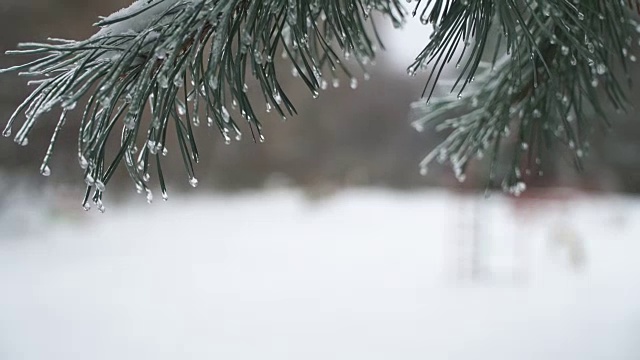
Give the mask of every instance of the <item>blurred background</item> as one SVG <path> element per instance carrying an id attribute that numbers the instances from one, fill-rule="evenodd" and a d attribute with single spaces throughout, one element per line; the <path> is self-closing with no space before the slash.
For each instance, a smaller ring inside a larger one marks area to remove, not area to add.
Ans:
<path id="1" fill-rule="evenodd" d="M 170 200 L 147 205 L 122 170 L 108 188 L 105 214 L 83 211 L 80 203 L 85 188 L 76 155 L 76 130 L 71 119 L 58 140 L 50 177 L 42 177 L 38 170 L 56 122 L 52 115 L 41 119 L 25 148 L 0 138 L 0 359 L 356 359 L 640 359 L 640 197 L 640 124 L 634 111 L 624 115 L 612 114 L 613 129 L 596 132 L 582 172 L 575 171 L 572 158 L 561 150 L 545 158 L 539 170 L 545 175 L 528 178 L 529 189 L 518 199 L 486 191 L 478 163 L 461 184 L 447 167 L 431 168 L 428 177 L 419 176 L 418 162 L 443 136 L 434 132 L 418 133 L 410 126 L 409 104 L 418 98 L 426 79 L 408 77 L 405 70 L 428 37 L 420 24 L 410 24 L 403 32 L 385 27 L 382 32 L 388 51 L 380 55 L 367 80 L 359 73 L 359 89 L 351 90 L 346 79 L 314 100 L 296 77 L 282 78 L 300 113 L 286 122 L 263 113 L 267 142 L 258 145 L 247 140 L 227 146 L 215 131 L 204 127 L 197 134 L 202 161 L 196 169 L 200 187 L 189 188 L 179 153 L 170 153 L 165 164 Z M 17 43 L 54 37 L 79 39 L 91 36 L 94 19 L 128 5 L 128 0 L 89 2 L 77 0 L 3 0 L 0 4 L 0 52 L 15 48 Z M 0 77 L 0 119 L 6 119 L 29 92 L 24 80 L 12 73 Z M 24 58 L 0 55 L 0 69 L 20 63 Z"/>

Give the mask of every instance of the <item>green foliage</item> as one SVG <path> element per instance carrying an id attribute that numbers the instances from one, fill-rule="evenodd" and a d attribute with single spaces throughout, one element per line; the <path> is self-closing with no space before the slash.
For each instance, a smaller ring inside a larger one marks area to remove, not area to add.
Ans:
<path id="1" fill-rule="evenodd" d="M 436 81 L 446 63 L 453 61 L 462 69 L 452 89 L 453 95 L 414 103 L 414 109 L 418 118 L 414 123 L 415 128 L 422 129 L 429 125 L 448 132 L 446 140 L 432 151 L 421 164 L 423 174 L 432 160 L 451 163 L 460 181 L 464 179 L 466 168 L 470 160 L 487 156 L 492 159 L 491 180 L 498 178 L 495 166 L 502 144 L 516 136 L 517 145 L 507 174 L 502 174 L 504 190 L 517 194 L 524 190 L 523 173 L 541 163 L 538 154 L 558 140 L 573 150 L 577 164 L 589 149 L 588 139 L 595 117 L 607 124 L 607 110 L 611 105 L 615 111 L 624 111 L 628 106 L 624 91 L 628 82 L 627 65 L 636 58 L 629 53 L 632 46 L 632 33 L 637 24 L 631 18 L 630 5 L 622 1 L 570 1 L 566 0 L 490 1 L 450 1 L 445 8 L 440 0 L 425 20 L 434 23 L 437 30 L 430 43 L 410 68 L 411 73 L 430 64 L 434 66 L 431 81 Z M 456 47 L 462 47 L 466 57 L 453 58 Z"/>
<path id="2" fill-rule="evenodd" d="M 155 166 L 165 198 L 166 188 L 161 166 L 161 157 L 166 151 L 164 145 L 171 123 L 176 134 L 191 186 L 198 185 L 193 164 L 198 162 L 199 156 L 193 133 L 202 115 L 209 126 L 216 126 L 225 142 L 242 138 L 240 120 L 246 121 L 254 140 L 263 141 L 262 127 L 253 103 L 247 95 L 249 76 L 255 79 L 265 97 L 260 106 L 274 109 L 283 117 L 295 113 L 295 108 L 281 87 L 274 60 L 282 55 L 289 57 L 296 71 L 312 93 L 316 95 L 326 82 L 325 77 L 335 77 L 337 72 L 350 72 L 340 59 L 352 55 L 362 65 L 375 56 L 376 41 L 366 27 L 372 7 L 400 24 L 403 10 L 396 1 L 281 1 L 156 0 L 135 4 L 140 8 L 115 14 L 98 23 L 103 29 L 90 39 L 78 42 L 53 40 L 51 44 L 21 44 L 20 54 L 43 54 L 40 59 L 12 70 L 29 69 L 24 74 L 41 78 L 31 82 L 38 87 L 11 117 L 4 135 L 8 135 L 19 114 L 25 113 L 26 120 L 15 137 L 16 142 L 26 145 L 29 132 L 41 114 L 59 105 L 63 113 L 51 143 L 52 150 L 58 131 L 64 123 L 67 110 L 72 110 L 84 95 L 89 96 L 80 127 L 78 155 L 88 186 L 84 206 L 93 190 L 93 200 L 102 209 L 101 198 L 117 166 L 123 161 L 138 190 L 146 193 L 150 202 L 153 195 L 147 185 L 150 167 Z M 113 158 L 107 158 L 108 139 L 120 131 L 120 148 Z M 233 119 L 227 106 L 237 107 L 243 119 Z M 42 173 L 48 174 L 49 150 L 42 166 Z M 149 125 L 142 120 L 147 109 L 151 117 Z M 142 136 L 144 144 L 139 150 L 136 144 Z"/>
<path id="3" fill-rule="evenodd" d="M 98 21 L 101 31 L 84 41 L 50 39 L 49 43 L 27 43 L 11 53 L 40 55 L 39 59 L 11 69 L 36 79 L 29 82 L 37 87 L 10 118 L 4 134 L 9 137 L 16 121 L 22 123 L 13 139 L 26 146 L 31 129 L 42 114 L 60 107 L 61 115 L 40 171 L 46 176 L 50 172 L 48 164 L 58 135 L 69 112 L 82 102 L 84 109 L 78 137 L 78 159 L 85 172 L 87 191 L 83 204 L 87 209 L 91 198 L 102 211 L 102 195 L 119 164 L 123 163 L 139 192 L 146 192 L 149 202 L 152 197 L 148 184 L 150 168 L 156 170 L 164 198 L 166 190 L 161 164 L 169 129 L 176 134 L 190 184 L 197 186 L 194 165 L 200 159 L 193 133 L 202 121 L 218 129 L 224 142 L 242 138 L 244 126 L 248 128 L 254 141 L 265 140 L 258 114 L 265 106 L 285 118 L 297 112 L 281 86 L 275 62 L 287 57 L 296 73 L 314 96 L 342 73 L 355 81 L 344 60 L 351 58 L 362 68 L 374 58 L 379 42 L 371 13 L 378 13 L 399 27 L 408 15 L 399 0 L 227 0 L 140 0 L 125 10 Z M 505 188 L 517 193 L 522 188 L 520 169 L 523 157 L 556 140 L 564 141 L 580 158 L 588 148 L 587 137 L 591 128 L 589 112 L 593 110 L 606 121 L 605 99 L 618 110 L 624 110 L 627 105 L 621 80 L 627 74 L 611 71 L 620 64 L 625 71 L 634 27 L 629 3 L 614 0 L 425 0 L 412 3 L 413 14 L 435 29 L 428 45 L 409 68 L 411 75 L 424 68 L 432 69 L 425 90 L 428 100 L 414 103 L 415 128 L 434 127 L 448 132 L 448 138 L 426 157 L 421 165 L 424 173 L 431 159 L 450 162 L 461 180 L 469 160 L 487 154 L 496 160 L 502 143 L 515 133 L 520 143 L 509 174 L 505 178 Z M 431 98 L 445 66 L 452 63 L 461 70 L 450 97 Z M 247 94 L 248 84 L 261 88 L 262 100 L 250 99 Z M 107 152 L 109 139 L 118 135 L 120 145 L 114 155 Z M 238 120 L 227 108 L 238 108 Z"/>

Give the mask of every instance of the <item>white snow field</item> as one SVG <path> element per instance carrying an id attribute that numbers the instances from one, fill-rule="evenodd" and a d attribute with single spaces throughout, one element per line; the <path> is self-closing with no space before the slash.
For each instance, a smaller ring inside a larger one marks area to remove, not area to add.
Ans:
<path id="1" fill-rule="evenodd" d="M 238 195 L 176 195 L 165 204 L 148 205 L 138 198 L 130 205 L 110 206 L 105 214 L 91 213 L 82 221 L 62 221 L 28 237 L 12 238 L 0 234 L 0 360 L 107 360 L 222 359 L 226 360 L 429 359 L 553 360 L 640 359 L 640 199 L 619 197 L 575 197 L 568 203 L 547 202 L 514 211 L 514 202 L 497 195 L 488 199 L 441 192 L 402 193 L 378 190 L 353 190 L 313 203 L 294 190 Z M 484 274 L 475 281 L 461 280 L 454 269 L 467 267 L 463 245 L 475 233 L 481 240 L 480 262 L 484 263 Z"/>

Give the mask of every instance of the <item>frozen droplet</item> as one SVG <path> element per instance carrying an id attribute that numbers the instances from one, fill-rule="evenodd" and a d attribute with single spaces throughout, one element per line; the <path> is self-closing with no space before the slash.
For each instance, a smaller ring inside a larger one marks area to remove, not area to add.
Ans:
<path id="1" fill-rule="evenodd" d="M 124 123 L 125 127 L 130 130 L 134 129 L 136 125 L 136 116 L 132 114 L 128 114 L 125 118 Z"/>
<path id="2" fill-rule="evenodd" d="M 47 165 L 43 165 L 42 167 L 41 165 L 40 171 L 41 175 L 47 177 L 51 175 L 51 171 L 49 166 Z"/>
<path id="3" fill-rule="evenodd" d="M 85 157 L 81 155 L 80 154 L 78 161 L 79 159 L 79 164 L 82 169 L 87 169 L 89 165 L 89 163 Z"/>
<path id="4" fill-rule="evenodd" d="M 428 169 L 425 165 L 425 167 L 421 167 L 420 170 L 420 175 L 425 176 L 428 174 Z"/>
<path id="5" fill-rule="evenodd" d="M 161 153 L 164 147 L 164 146 L 161 142 L 157 142 L 155 149 L 156 154 L 157 153 Z"/>
<path id="6" fill-rule="evenodd" d="M 351 89 L 357 89 L 358 85 L 358 79 L 354 77 L 353 76 L 350 80 L 350 85 Z"/>
<path id="7" fill-rule="evenodd" d="M 100 191 L 100 192 L 104 192 L 105 190 L 105 184 L 100 180 L 96 180 L 95 183 L 96 189 Z"/>
<path id="8" fill-rule="evenodd" d="M 5 137 L 10 137 L 12 133 L 12 131 L 11 126 L 10 128 L 9 126 L 5 128 L 2 134 Z"/>
<path id="9" fill-rule="evenodd" d="M 77 104 L 77 102 L 73 101 L 71 102 L 64 102 L 62 106 L 64 110 L 74 110 L 76 108 Z"/>
<path id="10" fill-rule="evenodd" d="M 520 181 L 506 189 L 509 193 L 517 197 L 518 196 L 520 196 L 526 189 L 526 185 L 524 182 Z"/>
<path id="11" fill-rule="evenodd" d="M 189 179 L 189 183 L 193 188 L 194 186 L 194 188 L 198 186 L 199 183 L 197 179 L 198 178 L 192 177 Z"/>
<path id="12" fill-rule="evenodd" d="M 179 103 L 176 106 L 176 107 L 178 114 L 182 116 L 186 114 L 186 108 L 183 104 Z"/>
<path id="13" fill-rule="evenodd" d="M 83 210 L 85 211 L 89 211 L 91 208 L 91 206 L 89 202 L 86 202 L 82 204 Z"/>
<path id="14" fill-rule="evenodd" d="M 106 209 L 101 199 L 98 199 L 95 203 L 97 207 L 97 208 L 100 212 L 101 213 L 105 213 Z"/>
<path id="15" fill-rule="evenodd" d="M 224 122 L 228 123 L 230 120 L 230 115 L 228 111 L 225 106 L 222 106 L 221 109 L 221 114 Z"/>
<path id="16" fill-rule="evenodd" d="M 152 154 L 156 154 L 157 152 L 157 145 L 156 141 L 152 140 L 148 140 L 147 143 L 147 147 L 150 153 Z"/>
<path id="17" fill-rule="evenodd" d="M 149 173 L 145 173 L 142 178 L 144 182 L 149 182 L 150 180 L 150 175 Z"/>
<path id="18" fill-rule="evenodd" d="M 167 201 L 168 199 L 168 195 L 165 188 L 164 190 L 163 188 L 162 193 L 162 197 L 163 201 Z"/>
<path id="19" fill-rule="evenodd" d="M 260 134 L 259 136 L 259 140 L 262 144 L 263 143 L 265 142 L 265 138 L 263 134 Z"/>
<path id="20" fill-rule="evenodd" d="M 152 203 L 153 199 L 153 195 L 152 191 L 148 188 L 146 190 L 146 199 L 148 204 Z"/>
<path id="21" fill-rule="evenodd" d="M 154 55 L 157 59 L 162 60 L 166 58 L 167 54 L 167 53 L 166 49 L 162 48 L 160 48 L 155 51 Z"/>
<path id="22" fill-rule="evenodd" d="M 261 52 L 255 52 L 254 55 L 254 59 L 256 63 L 261 65 L 263 64 L 265 59 L 264 58 Z"/>
<path id="23" fill-rule="evenodd" d="M 95 184 L 95 180 L 90 173 L 85 176 L 85 183 L 90 186 L 93 186 Z"/>

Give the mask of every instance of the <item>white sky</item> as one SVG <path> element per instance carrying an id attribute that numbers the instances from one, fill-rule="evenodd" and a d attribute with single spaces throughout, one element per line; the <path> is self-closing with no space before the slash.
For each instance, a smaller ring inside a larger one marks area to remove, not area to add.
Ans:
<path id="1" fill-rule="evenodd" d="M 411 18 L 407 23 L 403 29 L 395 29 L 391 24 L 387 24 L 384 29 L 383 41 L 389 55 L 385 56 L 390 59 L 391 64 L 395 69 L 397 68 L 403 71 L 413 62 L 415 58 L 426 45 L 432 30 L 431 25 L 422 25 L 418 19 Z"/>

